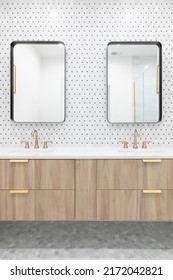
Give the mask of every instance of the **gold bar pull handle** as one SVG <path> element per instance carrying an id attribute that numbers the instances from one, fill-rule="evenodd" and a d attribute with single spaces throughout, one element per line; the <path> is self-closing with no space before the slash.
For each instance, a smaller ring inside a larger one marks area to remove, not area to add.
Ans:
<path id="1" fill-rule="evenodd" d="M 16 65 L 13 65 L 13 91 L 15 95 L 16 93 Z"/>
<path id="2" fill-rule="evenodd" d="M 159 189 L 143 189 L 143 194 L 160 194 L 162 191 Z"/>
<path id="3" fill-rule="evenodd" d="M 156 68 L 156 94 L 159 94 L 159 65 L 157 65 Z"/>
<path id="4" fill-rule="evenodd" d="M 20 189 L 19 190 L 15 189 L 16 190 L 11 190 L 9 191 L 11 195 L 12 194 L 28 194 L 29 191 L 28 190 Z"/>
<path id="5" fill-rule="evenodd" d="M 27 163 L 30 161 L 27 159 L 12 159 L 11 158 L 10 163 Z"/>
<path id="6" fill-rule="evenodd" d="M 161 163 L 162 160 L 160 159 L 143 159 L 143 163 Z"/>

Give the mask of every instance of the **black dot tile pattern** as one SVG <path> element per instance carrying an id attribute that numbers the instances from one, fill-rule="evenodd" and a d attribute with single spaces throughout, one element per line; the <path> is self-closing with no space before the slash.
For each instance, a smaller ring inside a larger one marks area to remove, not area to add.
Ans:
<path id="1" fill-rule="evenodd" d="M 173 20 L 173 0 L 72 0 L 4 0 L 0 0 L 0 144 L 19 144 L 21 139 L 31 139 L 31 131 L 34 127 L 39 130 L 40 140 L 52 139 L 55 145 L 117 145 L 119 140 L 125 139 L 132 142 L 134 128 L 138 128 L 140 132 L 140 140 L 145 139 L 151 140 L 153 144 L 173 145 Z M 141 124 L 137 125 L 129 124 L 110 124 L 106 118 L 106 46 L 111 41 L 161 41 L 163 48 L 163 121 L 156 124 Z M 16 123 L 10 120 L 10 43 L 15 40 L 59 40 L 65 42 L 67 54 L 66 93 L 66 121 L 60 124 L 40 123 L 34 124 Z"/>

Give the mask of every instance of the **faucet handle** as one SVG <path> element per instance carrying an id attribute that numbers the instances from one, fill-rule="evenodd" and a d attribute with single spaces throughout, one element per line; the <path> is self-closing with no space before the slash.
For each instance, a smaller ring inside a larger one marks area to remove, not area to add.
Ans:
<path id="1" fill-rule="evenodd" d="M 21 141 L 21 144 L 23 144 L 24 142 L 25 146 L 24 147 L 25 149 L 31 147 L 29 145 L 29 141 Z"/>
<path id="2" fill-rule="evenodd" d="M 142 142 L 142 148 L 145 149 L 147 148 L 147 144 L 152 142 L 150 141 L 148 141 L 146 140 Z"/>
<path id="3" fill-rule="evenodd" d="M 120 141 L 118 142 L 123 144 L 123 148 L 127 149 L 128 147 L 128 142 L 126 141 Z"/>
<path id="4" fill-rule="evenodd" d="M 43 149 L 44 149 L 48 148 L 48 145 L 46 144 L 50 143 L 54 143 L 51 141 L 44 141 L 43 145 Z"/>

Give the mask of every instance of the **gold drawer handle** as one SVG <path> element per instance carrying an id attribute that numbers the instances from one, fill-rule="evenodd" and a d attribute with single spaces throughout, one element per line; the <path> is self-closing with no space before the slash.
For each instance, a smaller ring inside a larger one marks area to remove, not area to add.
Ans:
<path id="1" fill-rule="evenodd" d="M 143 162 L 146 163 L 161 163 L 162 160 L 160 159 L 143 159 Z"/>
<path id="2" fill-rule="evenodd" d="M 149 189 L 148 191 L 148 189 L 144 189 L 143 192 L 145 194 L 160 194 L 162 191 L 158 189 L 156 190 Z"/>
<path id="3" fill-rule="evenodd" d="M 10 190 L 10 194 L 28 194 L 29 191 L 27 190 Z"/>
<path id="4" fill-rule="evenodd" d="M 10 163 L 27 163 L 30 161 L 27 159 L 12 159 L 11 158 Z"/>

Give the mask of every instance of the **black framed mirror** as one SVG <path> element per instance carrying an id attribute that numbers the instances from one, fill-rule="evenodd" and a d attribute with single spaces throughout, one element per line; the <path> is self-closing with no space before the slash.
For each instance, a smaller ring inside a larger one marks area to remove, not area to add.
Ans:
<path id="1" fill-rule="evenodd" d="M 107 47 L 107 118 L 110 123 L 155 123 L 161 121 L 162 115 L 162 47 L 160 42 L 110 42 Z"/>
<path id="2" fill-rule="evenodd" d="M 66 61 L 66 55 L 65 46 L 63 42 L 39 41 L 17 41 L 11 43 L 11 119 L 16 122 L 63 122 L 65 119 L 65 81 L 66 71 L 65 67 Z"/>

